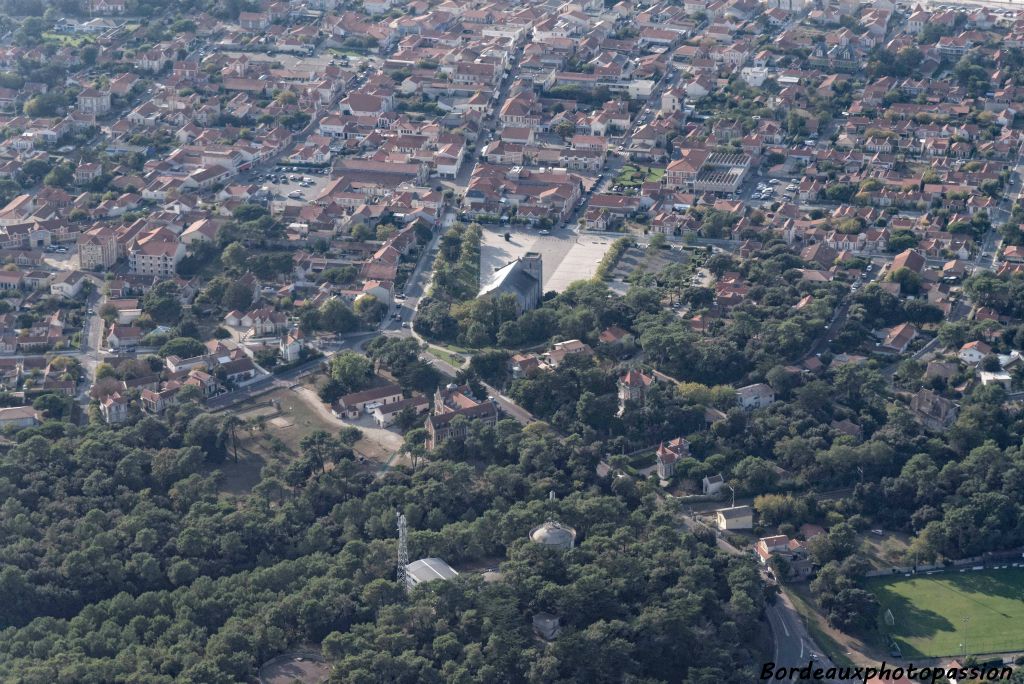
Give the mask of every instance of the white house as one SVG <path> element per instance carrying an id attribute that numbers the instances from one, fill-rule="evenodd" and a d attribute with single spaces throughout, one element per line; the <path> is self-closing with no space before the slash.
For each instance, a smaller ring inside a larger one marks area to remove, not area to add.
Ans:
<path id="1" fill-rule="evenodd" d="M 107 342 L 110 349 L 120 349 L 138 346 L 143 336 L 143 332 L 140 328 L 132 326 L 126 326 L 115 323 L 112 325 L 107 337 Z"/>
<path id="2" fill-rule="evenodd" d="M 400 385 L 390 384 L 381 387 L 377 387 L 343 396 L 337 400 L 335 411 L 339 416 L 343 415 L 353 419 L 358 417 L 365 412 L 372 412 L 376 407 L 399 402 L 403 399 L 403 393 Z"/>
<path id="3" fill-rule="evenodd" d="M 982 341 L 973 341 L 963 345 L 958 352 L 957 356 L 960 360 L 969 365 L 977 365 L 986 356 L 992 353 L 991 347 L 986 343 Z"/>
<path id="4" fill-rule="evenodd" d="M 100 411 L 105 421 L 109 424 L 116 424 L 124 422 L 128 416 L 128 398 L 122 397 L 119 393 L 115 393 L 106 397 L 100 404 Z"/>
<path id="5" fill-rule="evenodd" d="M 30 427 L 39 424 L 41 414 L 31 406 L 21 406 L 17 407 L 0 408 L 0 428 L 5 428 L 11 426 L 20 427 Z"/>
<path id="6" fill-rule="evenodd" d="M 769 385 L 762 383 L 758 383 L 742 387 L 736 390 L 737 400 L 739 406 L 745 410 L 753 410 L 767 406 L 774 402 L 774 393 Z"/>
<path id="7" fill-rule="evenodd" d="M 718 528 L 722 530 L 752 529 L 753 525 L 753 509 L 749 506 L 743 505 L 724 508 L 716 510 L 716 520 Z"/>
<path id="8" fill-rule="evenodd" d="M 720 473 L 712 476 L 704 476 L 702 483 L 702 493 L 707 496 L 717 495 L 724 486 L 724 479 Z"/>
<path id="9" fill-rule="evenodd" d="M 403 399 L 392 403 L 379 405 L 373 408 L 371 412 L 377 425 L 382 428 L 386 428 L 393 424 L 401 412 L 407 408 L 411 409 L 417 416 L 419 416 L 429 412 L 429 402 L 427 398 L 423 396 L 415 396 L 408 399 Z"/>
<path id="10" fill-rule="evenodd" d="M 291 332 L 283 336 L 279 348 L 280 354 L 287 364 L 299 360 L 305 339 L 301 329 L 297 328 Z"/>
<path id="11" fill-rule="evenodd" d="M 79 271 L 65 271 L 56 276 L 50 286 L 50 290 L 52 295 L 64 298 L 73 298 L 79 294 L 85 282 L 85 275 Z"/>

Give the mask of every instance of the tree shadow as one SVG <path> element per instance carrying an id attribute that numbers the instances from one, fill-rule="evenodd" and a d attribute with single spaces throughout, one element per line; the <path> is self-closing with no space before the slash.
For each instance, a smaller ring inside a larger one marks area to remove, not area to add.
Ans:
<path id="1" fill-rule="evenodd" d="M 890 589 L 888 585 L 882 585 L 873 588 L 883 611 L 887 609 L 891 610 L 895 619 L 894 632 L 905 638 L 923 638 L 933 637 L 938 633 L 944 631 L 955 631 L 955 626 L 945 617 L 930 610 L 924 609 L 916 605 L 906 597 L 896 593 Z"/>
<path id="2" fill-rule="evenodd" d="M 983 597 L 997 597 L 1019 601 L 1024 601 L 1024 570 L 1016 569 L 994 570 L 986 572 L 975 572 L 963 573 L 956 578 L 955 586 L 949 587 L 952 591 L 956 591 L 967 599 L 986 607 L 992 608 L 984 603 Z M 976 598 L 969 594 L 979 594 L 984 596 Z M 1006 617 L 1010 616 L 996 610 Z"/>
<path id="3" fill-rule="evenodd" d="M 239 447 L 239 463 L 234 462 L 233 453 L 229 450 L 228 458 L 219 467 L 223 477 L 221 491 L 227 494 L 240 495 L 249 493 L 255 485 L 261 481 L 261 471 L 267 462 L 264 456 L 245 447 Z"/>

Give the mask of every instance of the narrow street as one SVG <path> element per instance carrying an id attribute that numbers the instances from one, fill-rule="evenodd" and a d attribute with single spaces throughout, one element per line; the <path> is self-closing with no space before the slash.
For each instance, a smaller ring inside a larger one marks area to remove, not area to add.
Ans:
<path id="1" fill-rule="evenodd" d="M 765 612 L 773 639 L 773 661 L 777 667 L 804 667 L 812 660 L 820 667 L 827 668 L 833 665 L 809 634 L 799 614 L 786 594 L 779 591 L 774 604 L 766 606 Z M 694 531 L 698 528 L 708 529 L 715 533 L 717 549 L 734 556 L 750 556 L 751 552 L 742 550 L 732 545 L 715 531 L 694 517 L 680 513 L 680 519 L 687 530 Z M 762 578 L 768 585 L 772 584 L 762 573 Z"/>

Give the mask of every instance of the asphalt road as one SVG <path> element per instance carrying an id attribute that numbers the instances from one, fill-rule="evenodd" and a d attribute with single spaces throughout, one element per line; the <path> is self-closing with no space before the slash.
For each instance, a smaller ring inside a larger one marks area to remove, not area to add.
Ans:
<path id="1" fill-rule="evenodd" d="M 382 327 L 382 333 L 393 336 L 413 337 L 422 344 L 427 345 L 422 356 L 442 374 L 451 378 L 455 378 L 460 369 L 431 353 L 429 342 L 413 330 L 412 326 L 419 304 L 426 292 L 432 277 L 440 237 L 442 233 L 438 232 L 424 250 L 424 254 L 407 283 L 404 292 L 405 299 L 396 301 Z M 525 425 L 536 419 L 495 388 L 485 384 L 485 388 L 502 411 Z M 401 322 L 391 317 L 396 311 L 400 314 L 403 322 L 408 323 L 407 327 L 401 327 Z M 454 214 L 446 214 L 445 223 L 449 225 L 454 218 Z"/>
<path id="2" fill-rule="evenodd" d="M 775 603 L 765 608 L 765 612 L 771 631 L 773 643 L 772 658 L 777 667 L 804 667 L 813 658 L 817 667 L 827 668 L 833 666 L 832 662 L 826 657 L 807 631 L 799 614 L 786 595 L 780 592 Z M 737 548 L 716 533 L 716 545 L 723 552 L 736 556 L 748 556 L 749 553 Z M 681 519 L 685 528 L 692 531 L 699 527 L 707 527 L 704 523 L 686 514 L 682 514 Z M 762 579 L 771 584 L 768 578 L 762 574 Z"/>
<path id="3" fill-rule="evenodd" d="M 765 611 L 772 632 L 774 644 L 773 657 L 776 667 L 804 667 L 813 661 L 815 667 L 826 669 L 835 666 L 821 651 L 813 641 L 807 631 L 802 620 L 786 594 L 780 592 L 774 605 L 768 606 Z M 823 679 L 818 681 L 830 682 L 835 680 Z"/>

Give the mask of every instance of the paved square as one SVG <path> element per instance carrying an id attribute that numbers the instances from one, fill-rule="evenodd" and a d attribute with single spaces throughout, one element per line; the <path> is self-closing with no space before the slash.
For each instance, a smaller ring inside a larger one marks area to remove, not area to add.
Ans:
<path id="1" fill-rule="evenodd" d="M 510 241 L 503 239 L 506 231 L 484 228 L 481 249 L 481 279 L 485 280 L 497 269 L 531 251 L 539 252 L 543 258 L 544 291 L 563 292 L 570 283 L 578 280 L 591 278 L 604 254 L 610 247 L 612 239 L 602 237 L 578 236 L 564 229 L 554 230 L 551 235 L 543 236 L 533 229 L 509 228 Z"/>
<path id="2" fill-rule="evenodd" d="M 555 270 L 547 276 L 544 287 L 545 291 L 551 290 L 562 292 L 573 282 L 592 278 L 596 272 L 598 265 L 605 254 L 609 249 L 614 239 L 604 237 L 578 236 Z"/>

